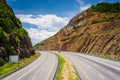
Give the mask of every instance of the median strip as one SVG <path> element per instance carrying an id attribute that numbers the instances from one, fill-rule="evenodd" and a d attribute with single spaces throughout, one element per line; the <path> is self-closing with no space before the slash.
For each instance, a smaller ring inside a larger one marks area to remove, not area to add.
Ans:
<path id="1" fill-rule="evenodd" d="M 75 70 L 74 69 L 72 64 L 69 59 L 60 54 L 57 54 L 59 60 L 59 64 L 57 73 L 55 79 L 56 80 L 79 80 L 79 78 Z"/>

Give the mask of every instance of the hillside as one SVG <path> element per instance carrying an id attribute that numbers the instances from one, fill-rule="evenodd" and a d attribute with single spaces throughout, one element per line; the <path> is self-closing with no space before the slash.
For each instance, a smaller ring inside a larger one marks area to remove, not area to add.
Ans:
<path id="1" fill-rule="evenodd" d="M 17 55 L 18 53 L 18 46 L 20 50 L 20 55 L 19 53 L 20 58 L 31 57 L 29 56 L 34 55 L 34 51 L 32 47 L 31 41 L 26 30 L 22 28 L 22 25 L 18 18 L 16 18 L 15 14 L 14 14 L 12 9 L 7 5 L 5 0 L 0 0 L 0 66 L 2 66 L 6 61 L 7 63 L 9 55 Z"/>
<path id="2" fill-rule="evenodd" d="M 114 59 L 120 59 L 120 3 L 116 2 L 118 3 L 100 3 L 95 6 L 93 5 L 92 7 L 85 11 L 77 15 L 73 18 L 70 21 L 66 26 L 61 29 L 58 33 L 51 37 L 37 44 L 36 44 L 34 48 L 37 50 L 57 50 L 68 51 L 81 52 L 87 54 L 92 54 L 100 56 L 106 56 L 110 57 Z"/>

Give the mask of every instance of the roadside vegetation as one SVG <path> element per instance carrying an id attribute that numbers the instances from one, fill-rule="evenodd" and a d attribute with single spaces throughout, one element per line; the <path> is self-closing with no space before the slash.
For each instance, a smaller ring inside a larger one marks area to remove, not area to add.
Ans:
<path id="1" fill-rule="evenodd" d="M 28 32 L 22 27 L 22 23 L 20 21 L 15 15 L 11 7 L 9 7 L 9 6 L 6 2 L 6 0 L 0 0 L 0 67 L 5 65 L 8 61 L 8 55 L 17 55 L 18 51 L 18 46 L 20 51 L 20 55 L 21 57 L 19 58 L 31 57 L 29 56 L 34 54 L 34 51 L 32 47 L 30 39 L 28 35 Z M 26 55 L 27 54 L 29 55 Z"/>
<path id="2" fill-rule="evenodd" d="M 113 3 L 109 3 L 101 2 L 103 3 L 99 3 L 95 6 L 93 5 L 86 11 L 91 12 L 105 12 L 116 13 L 120 13 L 120 3 L 119 2 Z"/>
<path id="3" fill-rule="evenodd" d="M 61 40 L 63 42 L 70 40 L 73 40 L 82 36 L 82 34 L 73 36 L 70 38 L 69 37 Z"/>
<path id="4" fill-rule="evenodd" d="M 56 75 L 55 80 L 79 80 L 79 78 L 72 65 L 70 61 L 66 58 L 63 58 L 65 57 L 59 54 L 56 56 L 58 56 L 59 62 L 58 70 Z"/>
<path id="5" fill-rule="evenodd" d="M 5 63 L 3 67 L 2 65 L 0 68 L 0 77 L 1 77 L 17 69 L 18 69 L 18 64 L 16 63 L 12 63 L 8 64 L 10 63 Z M 19 63 L 19 68 L 24 66 L 28 64 L 33 61 L 40 56 L 40 53 L 37 53 L 36 51 L 35 55 L 34 55 L 29 58 L 25 58 L 20 60 Z"/>
<path id="6" fill-rule="evenodd" d="M 106 59 L 108 59 L 120 62 L 120 58 L 116 58 L 114 57 L 113 59 L 113 56 L 101 54 L 101 55 L 98 56 L 98 57 Z"/>

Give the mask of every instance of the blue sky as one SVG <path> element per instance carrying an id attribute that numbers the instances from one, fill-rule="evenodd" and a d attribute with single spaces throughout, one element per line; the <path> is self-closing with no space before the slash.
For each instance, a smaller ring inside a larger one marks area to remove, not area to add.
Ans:
<path id="1" fill-rule="evenodd" d="M 119 1 L 120 3 L 120 0 L 6 0 L 7 2 L 12 8 L 15 14 L 20 20 L 21 21 L 23 26 L 28 32 L 28 33 L 31 38 L 33 45 L 53 35 L 67 24 L 71 18 L 75 16 L 77 14 L 85 10 L 91 6 L 93 3 L 94 5 L 100 2 L 115 2 Z"/>

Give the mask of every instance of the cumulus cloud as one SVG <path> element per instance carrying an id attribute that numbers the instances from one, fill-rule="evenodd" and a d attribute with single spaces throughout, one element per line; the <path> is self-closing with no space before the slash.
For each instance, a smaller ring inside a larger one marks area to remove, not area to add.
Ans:
<path id="1" fill-rule="evenodd" d="M 30 29 L 25 29 L 27 30 L 30 37 L 32 41 L 33 45 L 51 36 L 55 34 L 57 32 L 51 32 L 46 30 L 42 30 L 35 28 L 28 28 Z"/>
<path id="2" fill-rule="evenodd" d="M 69 18 L 65 17 L 60 17 L 56 15 L 52 14 L 43 15 L 39 15 L 27 14 L 28 15 L 22 14 L 16 14 L 16 15 L 20 20 L 21 22 L 33 25 L 37 26 L 35 27 L 37 28 L 33 28 L 29 27 L 29 29 L 27 26 L 26 30 L 27 30 L 30 37 L 32 41 L 33 45 L 39 42 L 40 42 L 45 39 L 53 35 L 63 27 L 66 25 L 67 25 L 67 24 L 69 20 Z"/>
<path id="3" fill-rule="evenodd" d="M 83 11 L 84 11 L 90 7 L 91 7 L 91 4 L 86 3 L 88 4 L 86 4 L 83 0 L 76 0 L 79 4 L 81 13 Z"/>
<path id="4" fill-rule="evenodd" d="M 17 15 L 18 19 L 19 17 L 22 22 L 36 25 L 38 28 L 43 29 L 48 29 L 52 31 L 57 30 L 64 26 L 68 23 L 69 19 L 70 18 L 64 17 L 60 17 L 52 14 L 44 15 L 34 15 L 30 14 L 26 15 L 22 14 L 17 14 L 16 17 Z"/>

